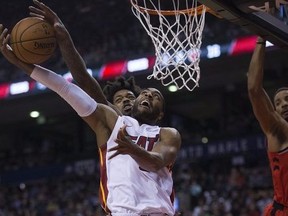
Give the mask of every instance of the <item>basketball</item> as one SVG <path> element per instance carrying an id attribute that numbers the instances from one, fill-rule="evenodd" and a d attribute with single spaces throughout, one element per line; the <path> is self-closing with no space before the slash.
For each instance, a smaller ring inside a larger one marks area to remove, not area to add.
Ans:
<path id="1" fill-rule="evenodd" d="M 53 27 L 47 22 L 42 19 L 35 17 L 28 17 L 21 20 L 16 24 L 12 30 L 11 34 L 10 43 L 12 49 L 15 55 L 21 60 L 27 63 L 34 64 L 39 64 L 44 62 L 48 60 L 53 54 L 56 48 L 56 40 Z"/>

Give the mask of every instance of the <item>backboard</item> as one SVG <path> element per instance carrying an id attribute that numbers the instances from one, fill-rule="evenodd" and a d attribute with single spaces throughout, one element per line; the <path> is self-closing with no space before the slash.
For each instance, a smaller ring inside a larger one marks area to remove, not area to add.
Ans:
<path id="1" fill-rule="evenodd" d="M 287 17 L 288 7 L 288 0 L 197 0 L 201 3 L 205 5 L 216 12 L 222 17 L 249 30 L 252 33 L 262 36 L 266 36 L 267 40 L 279 47 L 284 48 L 288 48 L 288 21 Z"/>

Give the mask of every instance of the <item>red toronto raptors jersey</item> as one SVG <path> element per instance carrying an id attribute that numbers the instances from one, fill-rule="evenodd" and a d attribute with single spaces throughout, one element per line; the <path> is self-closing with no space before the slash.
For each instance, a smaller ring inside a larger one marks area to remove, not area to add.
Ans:
<path id="1" fill-rule="evenodd" d="M 130 155 L 118 155 L 110 160 L 107 159 L 115 152 L 108 152 L 109 149 L 117 145 L 114 140 L 116 139 L 119 129 L 125 125 L 127 125 L 126 130 L 134 143 L 149 151 L 151 151 L 156 144 L 157 146 L 160 131 L 160 127 L 144 124 L 140 125 L 135 119 L 127 116 L 122 116 L 117 119 L 115 126 L 109 139 L 105 145 L 99 149 L 100 157 L 101 174 L 100 189 L 100 197 L 102 202 L 102 206 L 107 212 L 111 212 L 113 216 L 128 216 L 137 215 L 143 213 L 165 213 L 168 215 L 174 215 L 174 210 L 172 200 L 173 189 L 172 172 L 168 167 L 164 167 L 157 172 L 149 172 L 141 169 L 135 160 Z"/>
<path id="2" fill-rule="evenodd" d="M 288 147 L 283 150 L 278 152 L 268 152 L 268 154 L 272 175 L 274 190 L 274 200 L 277 202 L 282 204 L 287 207 L 288 205 Z"/>

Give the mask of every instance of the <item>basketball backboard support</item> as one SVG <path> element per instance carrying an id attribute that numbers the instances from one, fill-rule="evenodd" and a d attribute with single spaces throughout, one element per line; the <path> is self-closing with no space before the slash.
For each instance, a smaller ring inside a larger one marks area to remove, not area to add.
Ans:
<path id="1" fill-rule="evenodd" d="M 247 29 L 253 33 L 261 36 L 265 36 L 267 39 L 269 41 L 275 45 L 282 48 L 288 48 L 288 26 L 287 24 L 288 0 L 197 0 L 202 4 L 215 11 L 217 14 L 231 22 L 241 26 Z"/>

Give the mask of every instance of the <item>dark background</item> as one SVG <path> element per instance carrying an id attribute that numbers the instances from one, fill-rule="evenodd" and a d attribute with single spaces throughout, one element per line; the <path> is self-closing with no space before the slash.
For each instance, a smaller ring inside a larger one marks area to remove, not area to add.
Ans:
<path id="1" fill-rule="evenodd" d="M 23 195 L 16 193 L 19 189 L 19 179 L 30 183 L 18 170 L 30 168 L 39 168 L 57 164 L 65 164 L 88 159 L 98 160 L 95 136 L 90 129 L 61 98 L 51 91 L 14 96 L 0 101 L 0 173 L 3 185 L 0 195 L 0 212 L 13 212 L 16 207 L 12 204 Z M 184 152 L 188 152 L 191 146 L 196 149 L 197 145 L 208 145 L 226 143 L 230 140 L 240 140 L 256 136 L 263 137 L 258 124 L 254 116 L 248 99 L 246 81 L 246 75 L 252 53 L 235 56 L 223 56 L 212 59 L 201 59 L 200 64 L 201 72 L 200 87 L 191 92 L 185 89 L 172 93 L 162 86 L 160 81 L 145 79 L 151 71 L 135 74 L 136 83 L 142 87 L 155 87 L 161 90 L 167 102 L 167 110 L 163 125 L 167 125 L 177 128 L 182 135 Z M 46 2 L 60 17 L 70 32 L 77 48 L 85 60 L 89 68 L 98 68 L 108 62 L 121 59 L 133 59 L 154 54 L 154 48 L 149 37 L 131 11 L 129 0 L 108 0 L 60 1 L 50 0 Z M 223 153 L 212 157 L 205 155 L 198 158 L 191 155 L 183 161 L 181 155 L 177 167 L 175 180 L 179 194 L 191 187 L 195 181 L 202 186 L 201 196 L 191 195 L 192 201 L 188 205 L 191 212 L 204 195 L 205 190 L 212 194 L 213 189 L 218 192 L 218 196 L 233 203 L 234 199 L 243 205 L 240 190 L 246 188 L 244 195 L 248 197 L 248 190 L 253 189 L 255 194 L 258 212 L 264 208 L 257 202 L 272 198 L 269 170 L 266 158 L 265 148 L 251 148 L 251 152 L 239 150 L 236 154 Z M 226 44 L 239 37 L 253 35 L 253 33 L 227 21 L 207 14 L 205 28 L 203 32 L 202 46 L 213 44 Z M 287 51 L 274 47 L 267 49 L 265 64 L 265 80 L 264 85 L 270 95 L 279 87 L 287 85 Z M 11 30 L 14 25 L 21 19 L 28 16 L 28 6 L 33 3 L 29 1 L 10 0 L 1 2 L 0 11 L 0 22 Z M 0 84 L 30 79 L 23 73 L 9 63 L 0 55 Z M 65 183 L 83 182 L 89 184 L 98 183 L 98 176 L 93 175 L 92 180 L 85 176 L 69 177 L 68 180 L 58 179 L 56 174 L 43 178 L 49 180 L 56 178 L 64 192 L 66 188 Z M 57 49 L 55 55 L 43 65 L 57 72 L 68 71 Z M 251 176 L 260 177 L 267 180 L 264 184 L 251 186 Z M 30 119 L 29 112 L 33 110 L 40 110 L 41 116 L 37 119 Z M 16 171 L 16 177 L 5 182 L 4 174 L 11 171 Z M 239 176 L 239 185 L 233 185 L 230 180 L 237 172 Z M 59 186 L 47 181 L 42 179 L 47 186 L 54 188 Z M 226 185 L 227 193 L 223 194 L 218 191 L 224 191 L 221 186 Z M 202 144 L 203 137 L 208 138 L 208 143 Z M 236 198 L 231 195 L 235 191 L 240 194 Z M 99 80 L 100 84 L 104 87 L 106 81 Z M 241 178 L 245 178 L 245 184 L 241 184 Z M 4 206 L 13 206 L 9 211 Z M 37 215 L 51 215 L 42 212 Z M 97 193 L 95 184 L 92 191 Z M 11 185 L 9 191 L 5 185 Z M 268 190 L 259 192 L 259 188 Z M 22 204 L 18 209 L 25 209 Z M 241 215 L 235 212 L 231 215 Z M 74 205 L 78 201 L 73 199 Z M 218 215 L 214 212 L 209 215 Z"/>

